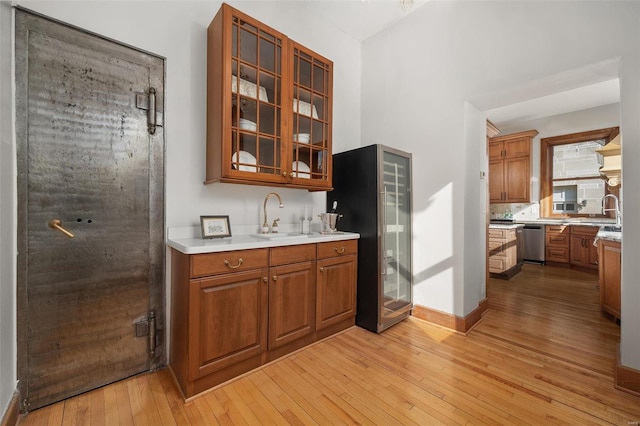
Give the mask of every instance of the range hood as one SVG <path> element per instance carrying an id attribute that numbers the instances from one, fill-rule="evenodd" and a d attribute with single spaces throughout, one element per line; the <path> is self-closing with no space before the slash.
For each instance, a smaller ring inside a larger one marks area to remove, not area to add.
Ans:
<path id="1" fill-rule="evenodd" d="M 599 168 L 600 173 L 607 178 L 607 184 L 612 187 L 620 184 L 621 176 L 621 137 L 619 134 L 602 148 L 595 151 L 602 155 L 603 155 L 604 161 L 603 166 Z"/>

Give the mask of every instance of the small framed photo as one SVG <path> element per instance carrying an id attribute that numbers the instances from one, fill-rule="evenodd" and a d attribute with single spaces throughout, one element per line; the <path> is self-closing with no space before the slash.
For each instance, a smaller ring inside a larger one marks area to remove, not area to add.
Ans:
<path id="1" fill-rule="evenodd" d="M 229 220 L 229 216 L 200 216 L 201 227 L 202 233 L 202 238 L 207 239 L 229 237 L 231 236 L 231 232 Z"/>

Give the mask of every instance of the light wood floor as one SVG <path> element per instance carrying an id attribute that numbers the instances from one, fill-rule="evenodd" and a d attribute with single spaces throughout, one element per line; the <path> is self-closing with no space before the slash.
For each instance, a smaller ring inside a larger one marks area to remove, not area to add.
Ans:
<path id="1" fill-rule="evenodd" d="M 20 425 L 114 425 L 317 424 L 373 424 L 382 425 L 405 424 L 515 424 L 519 425 L 566 424 L 603 424 L 626 425 L 640 421 L 640 398 L 615 390 L 612 376 L 619 335 L 618 325 L 598 311 L 597 277 L 569 270 L 525 264 L 524 271 L 509 281 L 491 280 L 488 287 L 489 311 L 466 337 L 412 318 L 379 335 L 355 328 L 273 363 L 184 404 L 181 399 L 167 370 L 137 376 L 33 412 L 21 420 Z"/>

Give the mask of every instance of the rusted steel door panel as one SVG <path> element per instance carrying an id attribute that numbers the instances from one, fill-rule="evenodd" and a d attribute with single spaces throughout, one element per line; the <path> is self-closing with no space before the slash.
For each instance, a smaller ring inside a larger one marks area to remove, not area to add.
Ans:
<path id="1" fill-rule="evenodd" d="M 18 250 L 19 374 L 22 396 L 27 398 L 27 409 L 33 409 L 161 365 L 164 361 L 164 347 L 160 345 L 150 357 L 148 336 L 136 337 L 136 323 L 146 318 L 150 310 L 155 310 L 158 326 L 163 329 L 163 189 L 164 135 L 161 127 L 151 136 L 148 131 L 147 111 L 136 108 L 136 94 L 154 87 L 160 95 L 158 110 L 162 111 L 164 63 L 162 59 L 18 9 L 16 15 L 16 87 L 19 206 Z"/>

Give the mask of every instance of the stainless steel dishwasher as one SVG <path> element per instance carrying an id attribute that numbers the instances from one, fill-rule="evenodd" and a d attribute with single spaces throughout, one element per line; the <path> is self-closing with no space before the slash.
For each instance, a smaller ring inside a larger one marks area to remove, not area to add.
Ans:
<path id="1" fill-rule="evenodd" d="M 545 226 L 536 224 L 525 224 L 522 235 L 523 239 L 523 252 L 522 257 L 525 262 L 534 262 L 544 264 L 545 260 Z"/>

